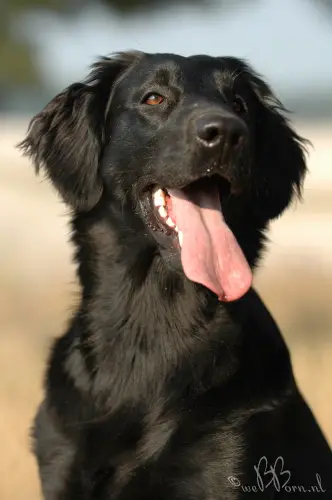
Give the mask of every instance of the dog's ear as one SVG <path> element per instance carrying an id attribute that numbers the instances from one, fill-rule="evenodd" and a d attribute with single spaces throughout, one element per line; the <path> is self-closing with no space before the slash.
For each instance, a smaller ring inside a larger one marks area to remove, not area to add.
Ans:
<path id="1" fill-rule="evenodd" d="M 256 138 L 255 145 L 255 157 L 258 161 L 259 174 L 257 178 L 260 183 L 257 187 L 261 197 L 264 198 L 264 206 L 269 208 L 269 218 L 277 217 L 288 205 L 294 196 L 301 198 L 303 182 L 307 170 L 306 161 L 306 155 L 307 147 L 310 143 L 295 132 L 286 117 L 288 112 L 269 86 L 249 65 L 245 65 L 245 72 L 253 90 L 258 98 L 255 131 Z"/>
<path id="2" fill-rule="evenodd" d="M 92 72 L 84 83 L 73 84 L 50 101 L 42 111 L 33 118 L 30 124 L 27 136 L 19 145 L 25 155 L 31 157 L 35 165 L 38 174 L 40 167 L 45 168 L 46 173 L 62 196 L 65 202 L 78 211 L 87 211 L 94 207 L 101 197 L 103 186 L 98 174 L 99 161 L 103 150 L 107 109 L 114 84 L 123 72 L 137 60 L 141 54 L 134 52 L 119 54 L 111 58 L 101 58 L 92 68 Z"/>

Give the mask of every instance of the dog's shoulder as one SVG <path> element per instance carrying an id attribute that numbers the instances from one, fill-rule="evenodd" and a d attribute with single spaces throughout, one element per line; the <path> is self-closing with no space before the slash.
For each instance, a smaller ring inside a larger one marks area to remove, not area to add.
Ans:
<path id="1" fill-rule="evenodd" d="M 32 431 L 33 450 L 38 462 L 40 473 L 43 494 L 45 498 L 55 500 L 62 497 L 67 480 L 68 481 L 76 450 L 74 445 L 66 435 L 62 432 L 55 416 L 49 408 L 45 399 L 40 406 L 33 424 Z"/>

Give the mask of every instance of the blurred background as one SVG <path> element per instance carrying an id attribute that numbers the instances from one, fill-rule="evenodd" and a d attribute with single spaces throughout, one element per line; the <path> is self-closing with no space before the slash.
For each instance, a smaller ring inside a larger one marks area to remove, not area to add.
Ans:
<path id="1" fill-rule="evenodd" d="M 70 309 L 77 303 L 78 289 L 71 260 L 72 249 L 68 242 L 67 212 L 49 184 L 40 178 L 35 178 L 33 170 L 15 149 L 15 144 L 23 138 L 30 118 L 56 93 L 69 84 L 84 77 L 95 58 L 118 50 L 137 49 L 153 52 L 177 52 L 183 55 L 198 53 L 239 56 L 248 59 L 269 81 L 286 106 L 293 112 L 292 118 L 299 133 L 313 142 L 309 160 L 310 173 L 305 184 L 304 202 L 294 206 L 271 227 L 269 250 L 256 277 L 256 285 L 282 329 L 291 350 L 297 381 L 332 445 L 332 309 L 331 304 L 332 268 L 332 0 L 124 0 L 1 0 L 0 14 L 0 443 L 0 499 L 5 500 L 40 499 L 35 462 L 29 451 L 29 426 L 41 397 L 41 387 L 46 358 L 52 339 L 62 332 Z"/>

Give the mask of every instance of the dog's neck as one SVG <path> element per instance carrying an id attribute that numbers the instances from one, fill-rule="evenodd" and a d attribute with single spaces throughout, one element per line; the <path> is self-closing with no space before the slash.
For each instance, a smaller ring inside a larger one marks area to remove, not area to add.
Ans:
<path id="1" fill-rule="evenodd" d="M 195 329 L 208 328 L 214 323 L 217 317 L 224 320 L 227 314 L 225 309 L 214 294 L 203 287 L 188 280 L 182 272 L 173 271 L 147 238 L 138 239 L 136 233 L 128 231 L 125 236 L 116 234 L 106 217 L 99 221 L 74 224 L 74 241 L 76 245 L 79 265 L 78 273 L 82 289 L 82 303 L 85 311 L 96 326 L 101 321 L 107 321 L 108 325 L 102 324 L 108 330 L 120 330 L 129 328 L 132 330 L 144 328 L 146 335 L 152 335 L 156 330 L 171 331 L 191 332 Z M 151 319 L 147 325 L 147 318 Z"/>
<path id="2" fill-rule="evenodd" d="M 114 382 L 113 387 L 121 388 L 121 392 L 133 395 L 150 392 L 146 386 L 153 387 L 155 375 L 158 371 L 158 381 L 167 378 L 168 372 L 176 366 L 192 372 L 180 377 L 185 383 L 194 375 L 201 384 L 206 371 L 210 372 L 207 384 L 211 384 L 211 365 L 223 363 L 228 376 L 233 370 L 232 345 L 238 344 L 240 328 L 235 325 L 223 304 L 211 293 L 189 281 L 179 274 L 172 273 L 154 249 L 143 242 L 141 247 L 137 247 L 137 234 L 133 239 L 135 246 L 129 240 L 120 242 L 105 218 L 92 223 L 77 223 L 74 240 L 78 246 L 78 252 L 85 257 L 80 259 L 79 275 L 82 287 L 81 316 L 85 322 L 84 334 L 92 348 L 100 373 L 104 370 L 108 372 L 106 392 L 113 385 L 110 376 L 119 377 L 122 371 L 128 378 L 122 385 Z M 139 376 L 139 384 L 132 383 L 134 378 Z"/>
<path id="3" fill-rule="evenodd" d="M 220 389 L 229 391 L 232 398 L 234 383 L 236 394 L 240 392 L 245 400 L 251 392 L 251 385 L 264 384 L 263 395 L 278 390 L 282 396 L 292 383 L 292 377 L 287 349 L 273 320 L 257 295 L 252 290 L 242 299 L 232 304 L 222 304 L 202 287 L 197 287 L 187 280 L 177 279 L 168 273 L 160 257 L 147 245 L 137 246 L 137 234 L 133 236 L 134 245 L 129 237 L 121 241 L 106 218 L 97 217 L 94 221 L 91 217 L 76 221 L 74 235 L 80 264 L 78 271 L 82 286 L 82 302 L 68 334 L 71 341 L 71 356 L 76 356 L 75 362 L 70 365 L 69 378 L 73 369 L 86 374 L 85 389 L 94 394 L 97 404 L 89 409 L 86 419 L 103 418 L 110 414 L 121 415 L 121 411 L 129 406 L 133 418 L 141 418 L 151 407 L 161 417 L 168 407 L 186 408 L 199 396 L 220 399 Z M 248 405 L 254 408 L 262 403 L 248 399 Z M 236 386 L 239 373 L 246 384 Z M 172 394 L 172 399 L 164 400 L 164 394 Z M 161 400 L 166 404 L 160 407 Z"/>

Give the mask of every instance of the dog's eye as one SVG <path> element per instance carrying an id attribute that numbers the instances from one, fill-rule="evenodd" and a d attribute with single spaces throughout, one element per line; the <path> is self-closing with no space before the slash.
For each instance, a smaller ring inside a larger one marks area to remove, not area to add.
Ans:
<path id="1" fill-rule="evenodd" d="M 143 103 L 147 105 L 153 105 L 151 106 L 163 104 L 162 103 L 164 102 L 164 97 L 159 94 L 155 93 L 150 93 L 144 98 Z"/>
<path id="2" fill-rule="evenodd" d="M 232 107 L 234 111 L 238 114 L 242 114 L 246 112 L 247 111 L 246 106 L 242 98 L 238 96 L 235 96 L 233 99 L 232 103 Z"/>

